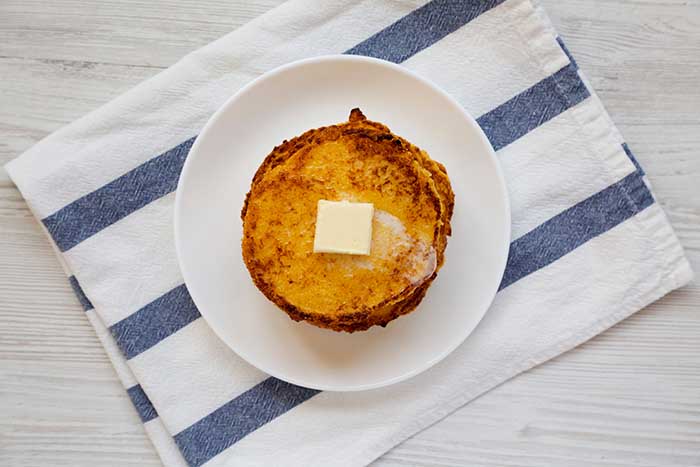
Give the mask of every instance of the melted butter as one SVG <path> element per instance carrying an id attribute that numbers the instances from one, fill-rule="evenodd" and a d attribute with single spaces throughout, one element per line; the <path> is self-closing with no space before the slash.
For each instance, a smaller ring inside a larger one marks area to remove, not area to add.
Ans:
<path id="1" fill-rule="evenodd" d="M 372 240 L 372 250 L 379 257 L 383 259 L 391 259 L 403 264 L 403 277 L 413 284 L 420 283 L 427 277 L 433 274 L 437 265 L 436 250 L 430 245 L 410 235 L 400 219 L 383 210 L 375 209 L 374 215 L 375 227 L 375 233 Z"/>

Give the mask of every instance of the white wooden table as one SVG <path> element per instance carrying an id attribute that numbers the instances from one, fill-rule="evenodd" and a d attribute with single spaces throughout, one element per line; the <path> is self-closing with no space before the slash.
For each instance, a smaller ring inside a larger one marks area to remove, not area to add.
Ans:
<path id="1" fill-rule="evenodd" d="M 590 342 L 494 390 L 384 455 L 377 465 L 486 466 L 700 466 L 700 286 L 693 284 L 663 299 Z M 139 421 L 42 234 L 6 173 L 0 169 L 0 466 L 161 465 Z M 0 0 L 0 165 L 13 158 L 46 135 L 174 63 L 177 59 L 276 5 L 281 0 L 133 0 L 114 2 L 103 0 Z M 700 0 L 541 0 L 648 173 L 660 202 L 664 206 L 696 271 L 700 271 Z"/>

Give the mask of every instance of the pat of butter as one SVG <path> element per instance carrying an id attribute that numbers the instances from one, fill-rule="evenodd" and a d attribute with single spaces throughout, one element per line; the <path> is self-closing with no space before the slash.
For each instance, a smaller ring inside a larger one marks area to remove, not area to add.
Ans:
<path id="1" fill-rule="evenodd" d="M 372 203 L 355 203 L 344 201 L 338 202 L 323 200 L 318 200 L 313 253 L 335 253 L 357 255 L 369 255 L 372 236 L 372 223 L 374 208 Z"/>

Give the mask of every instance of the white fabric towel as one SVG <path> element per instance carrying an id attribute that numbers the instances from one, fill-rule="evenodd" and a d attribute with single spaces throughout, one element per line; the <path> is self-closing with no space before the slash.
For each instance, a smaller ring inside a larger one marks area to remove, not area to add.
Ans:
<path id="1" fill-rule="evenodd" d="M 85 308 L 165 465 L 218 465 L 355 466 L 369 463 L 393 446 L 500 383 L 583 342 L 690 280 L 692 273 L 667 219 L 652 195 L 639 165 L 540 9 L 527 0 L 329 0 L 292 0 L 196 52 L 110 103 L 46 138 L 6 167 L 52 241 Z M 472 336 L 447 359 L 423 374 L 391 387 L 359 393 L 318 392 L 281 382 L 247 365 L 216 338 L 190 300 L 175 258 L 172 227 L 174 191 L 182 164 L 195 136 L 212 113 L 239 88 L 265 71 L 299 58 L 336 53 L 364 54 L 393 61 L 436 82 L 475 115 L 497 151 L 507 179 L 512 205 L 512 246 L 502 288 L 489 312 Z"/>

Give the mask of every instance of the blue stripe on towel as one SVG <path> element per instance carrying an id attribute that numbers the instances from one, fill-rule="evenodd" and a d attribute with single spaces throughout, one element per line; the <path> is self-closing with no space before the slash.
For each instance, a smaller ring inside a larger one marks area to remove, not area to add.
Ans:
<path id="1" fill-rule="evenodd" d="M 506 270 L 499 289 L 505 288 L 520 279 L 550 264 L 592 239 L 602 234 L 650 206 L 654 201 L 639 172 L 634 172 L 618 182 L 559 214 L 511 243 Z"/>
<path id="2" fill-rule="evenodd" d="M 66 251 L 82 241 L 155 200 L 175 190 L 182 167 L 195 138 L 193 137 L 125 174 L 102 187 L 69 204 L 42 220 L 61 252 Z"/>
<path id="3" fill-rule="evenodd" d="M 133 358 L 200 317 L 200 313 L 195 306 L 184 284 L 168 292 L 126 318 L 111 326 L 110 330 L 119 348 L 127 359 Z"/>
<path id="4" fill-rule="evenodd" d="M 477 119 L 479 124 L 495 149 L 499 150 L 587 98 L 590 94 L 586 87 L 580 78 L 574 66 L 570 64 L 554 74 Z"/>
<path id="5" fill-rule="evenodd" d="M 320 392 L 316 390 L 301 387 L 270 377 L 232 400 L 173 437 L 189 466 L 199 466 L 254 431 Z M 284 459 L 279 459 L 280 465 L 284 465 Z"/>
<path id="6" fill-rule="evenodd" d="M 150 400 L 139 384 L 127 389 L 127 393 L 136 409 L 143 423 L 147 422 L 158 417 L 158 415 Z"/>
<path id="7" fill-rule="evenodd" d="M 433 44 L 466 24 L 485 12 L 501 4 L 504 0 L 472 0 L 466 1 L 444 0 L 434 0 L 417 9 L 344 53 L 348 54 L 369 56 L 382 59 L 396 63 L 400 63 Z"/>
<path id="8" fill-rule="evenodd" d="M 92 304 L 85 294 L 74 275 L 68 278 L 70 284 L 82 307 L 84 311 L 87 311 L 94 308 Z"/>

